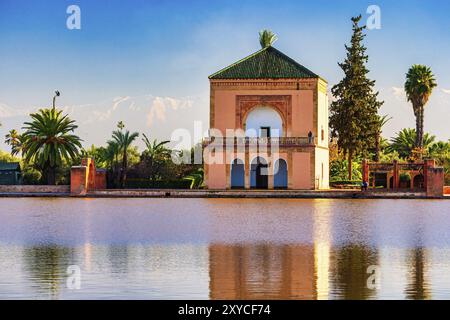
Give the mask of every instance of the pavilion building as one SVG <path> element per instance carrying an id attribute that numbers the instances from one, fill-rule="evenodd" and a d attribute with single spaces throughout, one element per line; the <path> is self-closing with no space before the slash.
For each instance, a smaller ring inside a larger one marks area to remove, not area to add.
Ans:
<path id="1" fill-rule="evenodd" d="M 205 182 L 208 189 L 286 189 L 313 190 L 329 188 L 328 109 L 327 82 L 319 76 L 271 46 L 267 46 L 251 55 L 217 72 L 210 76 L 210 133 L 204 144 Z"/>

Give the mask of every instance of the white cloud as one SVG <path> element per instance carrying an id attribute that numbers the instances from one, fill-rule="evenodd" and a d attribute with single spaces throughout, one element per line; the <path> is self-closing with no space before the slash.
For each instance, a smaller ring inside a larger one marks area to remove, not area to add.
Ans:
<path id="1" fill-rule="evenodd" d="M 165 122 L 166 118 L 166 114 L 168 110 L 176 111 L 180 109 L 189 108 L 191 107 L 193 103 L 192 99 L 188 98 L 177 99 L 169 97 L 154 97 L 151 105 L 149 113 L 147 115 L 147 126 L 151 128 L 155 120 L 162 121 L 160 122 Z"/>
<path id="2" fill-rule="evenodd" d="M 0 102 L 0 118 L 6 118 L 20 116 L 26 115 L 30 113 L 30 110 L 23 108 L 15 108 L 9 106 L 9 105 Z"/>
<path id="3" fill-rule="evenodd" d="M 127 96 L 123 97 L 117 97 L 113 99 L 113 110 L 116 110 L 120 103 L 124 102 L 131 99 L 131 97 L 130 96 Z"/>
<path id="4" fill-rule="evenodd" d="M 392 92 L 396 99 L 400 101 L 406 101 L 406 94 L 404 88 L 394 86 L 394 87 L 390 88 L 392 89 Z"/>
<path id="5" fill-rule="evenodd" d="M 450 89 L 441 89 L 442 92 L 446 94 L 449 94 L 450 96 Z"/>

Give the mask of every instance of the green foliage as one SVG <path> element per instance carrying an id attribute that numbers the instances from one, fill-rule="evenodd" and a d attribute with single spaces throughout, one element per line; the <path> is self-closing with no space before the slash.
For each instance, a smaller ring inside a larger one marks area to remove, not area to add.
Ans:
<path id="1" fill-rule="evenodd" d="M 434 159 L 438 162 L 439 165 L 444 165 L 446 161 L 450 159 L 450 142 L 448 142 L 438 141 L 428 147 L 428 156 Z"/>
<path id="2" fill-rule="evenodd" d="M 190 189 L 198 189 L 204 186 L 204 172 L 203 168 L 199 168 L 197 171 L 192 173 L 184 178 L 186 180 L 191 182 L 190 187 Z"/>
<path id="3" fill-rule="evenodd" d="M 266 30 L 261 30 L 259 33 L 259 39 L 261 47 L 264 48 L 268 47 L 273 45 L 273 44 L 277 39 L 277 35 L 272 32 L 271 30 L 265 29 Z"/>
<path id="4" fill-rule="evenodd" d="M 391 163 L 395 160 L 398 161 L 402 160 L 402 159 L 398 153 L 397 151 L 387 152 L 387 148 L 386 147 L 385 151 L 380 154 L 380 162 L 385 163 Z"/>
<path id="5" fill-rule="evenodd" d="M 9 153 L 5 152 L 1 150 L 0 151 L 0 162 L 20 162 L 21 160 L 21 159 L 14 156 Z"/>
<path id="6" fill-rule="evenodd" d="M 330 124 L 332 131 L 332 136 L 338 138 L 338 146 L 349 159 L 348 164 L 352 163 L 352 157 L 360 155 L 367 155 L 370 150 L 375 148 L 377 134 L 380 130 L 380 120 L 378 116 L 378 110 L 384 102 L 377 101 L 378 93 L 374 91 L 375 82 L 367 78 L 369 71 L 366 66 L 368 59 L 365 48 L 363 44 L 365 26 L 358 26 L 362 16 L 352 18 L 353 26 L 353 33 L 350 46 L 346 46 L 347 53 L 345 61 L 339 64 L 344 73 L 344 78 L 336 85 L 332 89 L 332 93 L 336 100 L 332 102 L 330 109 Z M 350 166 L 348 169 L 349 179 L 351 180 L 353 171 Z"/>
<path id="7" fill-rule="evenodd" d="M 388 115 L 381 116 L 377 115 L 377 127 L 375 141 L 375 150 L 374 161 L 379 163 L 380 159 L 380 154 L 385 147 L 386 147 L 387 143 L 385 140 L 384 142 L 382 137 L 381 136 L 382 132 L 382 128 L 393 118 L 386 116 Z"/>
<path id="8" fill-rule="evenodd" d="M 388 152 L 397 152 L 400 157 L 404 159 L 408 159 L 410 158 L 415 147 L 416 139 L 416 130 L 410 128 L 406 128 L 398 132 L 396 136 L 391 139 L 391 143 L 387 149 Z M 435 136 L 425 133 L 423 137 L 423 146 L 426 150 L 433 144 L 435 140 Z"/>
<path id="9" fill-rule="evenodd" d="M 37 185 L 42 184 L 42 176 L 41 172 L 35 169 L 31 166 L 26 166 L 22 167 L 22 183 L 25 185 Z"/>
<path id="10" fill-rule="evenodd" d="M 87 149 L 83 149 L 81 152 L 81 157 L 89 157 L 93 159 L 97 168 L 102 168 L 104 169 L 108 167 L 108 162 L 107 151 L 105 147 L 96 147 L 95 145 L 91 145 L 91 147 Z"/>
<path id="11" fill-rule="evenodd" d="M 143 134 L 144 138 L 142 139 L 145 144 L 146 148 L 141 156 L 142 165 L 141 167 L 151 181 L 155 182 L 159 179 L 161 179 L 168 164 L 171 159 L 171 151 L 165 146 L 171 141 L 165 141 L 159 142 L 155 139 L 152 143 L 145 134 Z"/>
<path id="12" fill-rule="evenodd" d="M 356 180 L 358 181 L 362 179 L 361 164 L 362 161 L 357 160 L 353 161 L 352 166 L 352 179 L 347 179 L 348 175 L 348 159 L 338 159 L 330 162 L 330 171 L 331 181 L 351 181 Z"/>
<path id="13" fill-rule="evenodd" d="M 15 129 L 11 129 L 8 134 L 5 135 L 5 142 L 6 144 L 11 146 L 11 155 L 15 156 L 21 154 L 23 149 L 23 147 L 24 137 L 18 133 Z"/>

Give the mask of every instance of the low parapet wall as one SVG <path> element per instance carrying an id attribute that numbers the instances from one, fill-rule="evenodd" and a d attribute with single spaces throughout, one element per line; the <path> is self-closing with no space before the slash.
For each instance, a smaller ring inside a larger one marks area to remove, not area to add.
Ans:
<path id="1" fill-rule="evenodd" d="M 70 192 L 70 186 L 68 185 L 12 185 L 0 185 L 0 193 L 32 193 L 39 194 L 37 193 L 50 194 L 54 193 L 57 194 L 64 194 Z"/>
<path id="2" fill-rule="evenodd" d="M 444 186 L 444 195 L 450 195 L 450 186 Z"/>
<path id="3" fill-rule="evenodd" d="M 428 199 L 426 192 L 362 192 L 358 190 L 328 190 L 324 191 L 316 190 L 309 191 L 295 190 L 210 190 L 185 190 L 169 189 L 159 190 L 153 189 L 143 190 L 145 189 L 133 190 L 116 189 L 112 190 L 100 190 L 94 191 L 86 195 L 88 197 L 121 198 L 140 198 L 138 197 L 147 198 L 287 198 L 296 199 L 308 198 L 319 199 L 323 198 L 328 199 L 417 199 Z"/>

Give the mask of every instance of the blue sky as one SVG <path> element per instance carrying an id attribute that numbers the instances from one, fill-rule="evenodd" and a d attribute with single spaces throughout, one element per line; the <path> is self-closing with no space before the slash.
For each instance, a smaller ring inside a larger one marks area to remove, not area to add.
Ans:
<path id="1" fill-rule="evenodd" d="M 104 143 L 119 120 L 124 120 L 128 128 L 159 139 L 169 138 L 175 128 L 193 129 L 193 120 L 204 121 L 205 131 L 208 125 L 209 91 L 207 76 L 221 68 L 259 49 L 258 31 L 266 27 L 278 34 L 277 48 L 329 81 L 331 87 L 343 76 L 336 62 L 343 60 L 345 53 L 344 44 L 348 42 L 351 35 L 351 17 L 361 13 L 367 19 L 366 9 L 372 3 L 381 7 L 381 29 L 368 31 L 366 42 L 368 48 L 370 77 L 376 80 L 381 99 L 386 100 L 381 112 L 395 117 L 386 127 L 384 134 L 389 137 L 402 128 L 414 126 L 414 117 L 402 90 L 405 74 L 413 63 L 427 64 L 433 69 L 439 84 L 427 107 L 425 123 L 426 129 L 441 139 L 450 139 L 450 129 L 447 123 L 450 115 L 450 26 L 448 15 L 450 2 L 446 0 L 400 1 L 327 0 L 309 1 L 201 1 L 85 0 L 81 1 L 49 0 L 36 1 L 18 0 L 0 0 L 0 105 L 1 137 L 11 128 L 19 128 L 29 112 L 50 104 L 53 91 L 57 89 L 63 93 L 58 102 L 79 124 L 79 133 L 86 145 Z M 74 4 L 81 8 L 81 30 L 66 29 L 67 7 Z"/>

